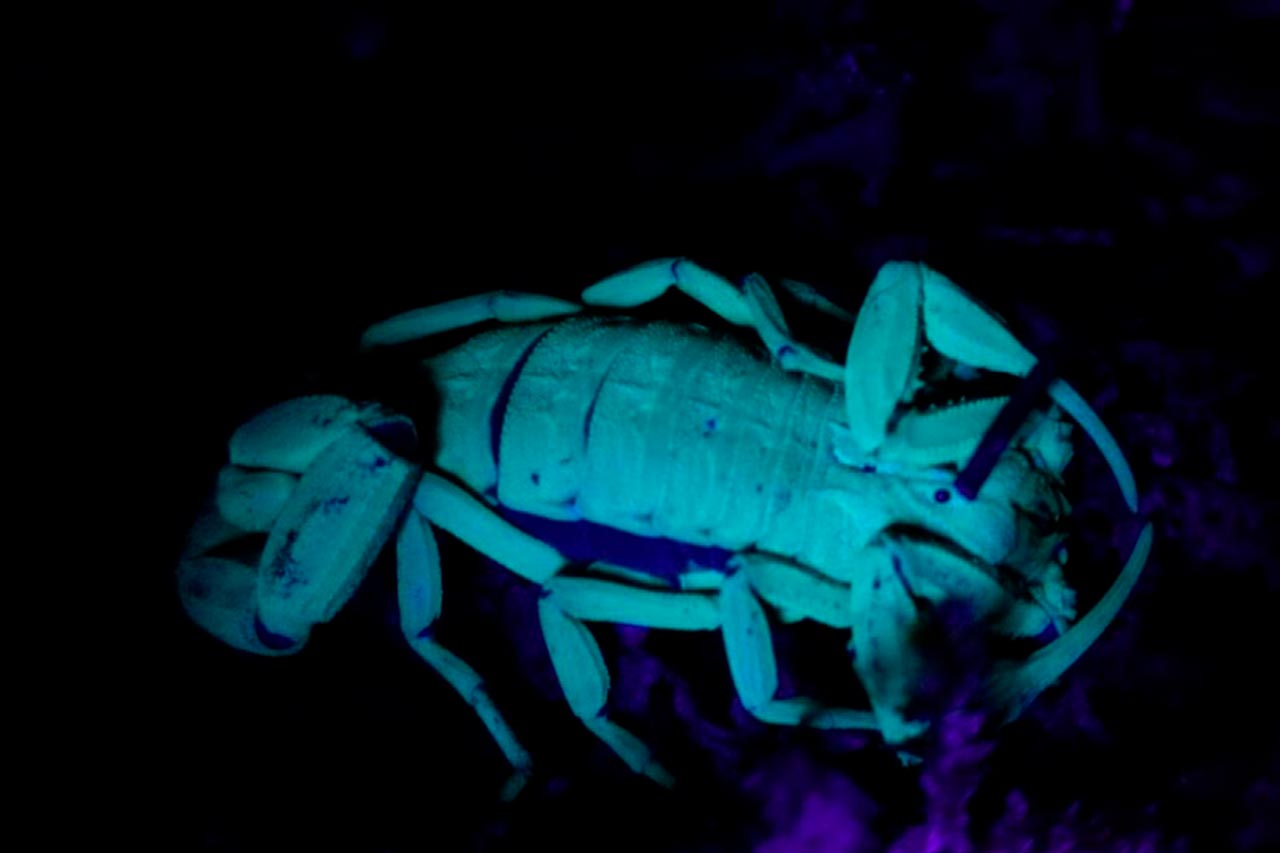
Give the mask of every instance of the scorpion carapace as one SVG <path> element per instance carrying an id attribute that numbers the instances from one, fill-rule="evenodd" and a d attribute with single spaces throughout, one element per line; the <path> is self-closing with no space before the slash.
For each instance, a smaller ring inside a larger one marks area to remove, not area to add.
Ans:
<path id="1" fill-rule="evenodd" d="M 644 263 L 588 288 L 578 302 L 500 291 L 416 310 L 376 325 L 364 335 L 365 347 L 389 346 L 483 323 L 497 325 L 424 362 L 441 406 L 432 430 L 435 453 L 424 467 L 389 449 L 375 435 L 413 428 L 395 413 L 333 397 L 300 398 L 275 406 L 235 432 L 212 510 L 196 525 L 180 564 L 180 590 L 192 619 L 228 643 L 261 654 L 292 653 L 346 602 L 385 543 L 395 537 L 401 621 L 406 640 L 474 709 L 515 770 L 504 794 L 514 796 L 531 772 L 532 762 L 472 668 L 439 644 L 430 628 L 441 612 L 440 560 L 432 529 L 443 529 L 541 589 L 537 610 L 548 650 L 571 711 L 633 769 L 667 785 L 672 779 L 643 743 L 604 714 L 609 681 L 604 657 L 585 623 L 599 620 L 661 629 L 720 631 L 737 696 L 751 713 L 766 723 L 877 730 L 891 745 L 909 742 L 931 724 L 918 701 L 926 680 L 929 624 L 941 613 L 957 613 L 992 636 L 1057 636 L 1025 659 L 999 662 L 982 675 L 981 703 L 998 719 L 1011 719 L 1091 645 L 1114 617 L 1144 567 L 1152 536 L 1147 525 L 1108 594 L 1075 624 L 1075 598 L 1062 573 L 1064 521 L 1069 508 L 1060 477 L 1071 456 L 1069 417 L 1082 426 L 1106 458 L 1131 512 L 1137 493 L 1126 460 L 1096 413 L 1063 381 L 1044 379 L 1048 408 L 1016 401 L 1017 412 L 997 421 L 1007 399 L 951 400 L 932 393 L 923 355 L 945 359 L 952 377 L 990 371 L 1026 377 L 1037 361 L 997 319 L 941 275 L 917 263 L 889 263 L 878 274 L 853 325 L 845 363 L 836 363 L 792 336 L 771 289 L 756 275 L 737 285 L 686 260 Z M 787 620 L 808 619 L 850 631 L 853 666 L 870 699 L 868 708 L 831 708 L 808 697 L 778 697 L 778 674 L 766 608 Z M 617 318 L 674 287 L 756 338 L 756 345 L 692 324 Z M 251 532 L 268 533 L 256 565 L 225 555 L 222 544 Z M 801 301 L 839 318 L 845 313 L 803 285 L 784 283 Z"/>

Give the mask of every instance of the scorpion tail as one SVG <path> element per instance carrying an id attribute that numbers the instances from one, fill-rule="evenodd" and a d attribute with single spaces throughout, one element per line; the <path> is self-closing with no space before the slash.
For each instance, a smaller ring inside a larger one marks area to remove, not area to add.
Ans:
<path id="1" fill-rule="evenodd" d="M 1096 606 L 1065 633 L 1021 663 L 996 672 L 987 684 L 988 707 L 1002 709 L 1006 721 L 1014 719 L 1044 690 L 1092 646 L 1113 620 L 1135 585 L 1145 565 L 1152 545 L 1153 529 L 1149 521 L 1143 528 L 1125 565 L 1118 578 Z"/>

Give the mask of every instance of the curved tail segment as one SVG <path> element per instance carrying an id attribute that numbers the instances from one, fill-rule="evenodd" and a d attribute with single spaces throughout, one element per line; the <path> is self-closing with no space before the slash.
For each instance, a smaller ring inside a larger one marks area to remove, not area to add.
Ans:
<path id="1" fill-rule="evenodd" d="M 1006 722 L 1016 718 L 1035 698 L 1055 681 L 1094 644 L 1114 619 L 1136 584 L 1146 563 L 1152 546 L 1153 528 L 1151 522 L 1146 522 L 1121 573 L 1102 599 L 1082 618 L 1064 634 L 1017 665 L 1000 669 L 990 679 L 986 687 L 987 705 L 1003 713 Z"/>

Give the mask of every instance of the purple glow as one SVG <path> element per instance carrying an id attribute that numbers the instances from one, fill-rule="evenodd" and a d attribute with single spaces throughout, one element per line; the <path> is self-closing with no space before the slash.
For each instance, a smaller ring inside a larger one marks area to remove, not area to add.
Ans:
<path id="1" fill-rule="evenodd" d="M 744 781 L 744 790 L 761 800 L 763 820 L 770 826 L 772 834 L 753 848 L 756 853 L 796 853 L 801 850 L 816 853 L 869 853 L 879 849 L 879 842 L 870 827 L 878 809 L 873 800 L 846 778 L 835 772 L 817 766 L 812 760 L 797 752 L 774 757 Z"/>

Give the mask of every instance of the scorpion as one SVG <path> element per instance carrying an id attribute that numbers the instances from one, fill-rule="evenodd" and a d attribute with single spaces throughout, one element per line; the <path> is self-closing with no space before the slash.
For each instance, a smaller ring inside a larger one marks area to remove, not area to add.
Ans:
<path id="1" fill-rule="evenodd" d="M 235 430 L 208 509 L 197 519 L 178 564 L 179 597 L 194 622 L 232 647 L 263 655 L 291 655 L 348 601 L 385 545 L 394 537 L 400 626 L 410 647 L 471 706 L 513 769 L 500 795 L 511 799 L 529 779 L 534 763 L 473 668 L 438 642 L 432 629 L 442 610 L 441 563 L 434 530 L 443 530 L 539 588 L 538 619 L 557 679 L 571 712 L 632 769 L 665 786 L 675 781 L 644 742 L 606 715 L 610 671 L 587 622 L 621 623 L 655 629 L 721 632 L 731 681 L 744 708 L 764 723 L 875 731 L 891 746 L 910 744 L 931 726 L 918 700 L 929 671 L 922 634 L 943 606 L 960 606 L 972 624 L 995 636 L 1041 639 L 1030 655 L 995 662 L 983 673 L 980 701 L 997 722 L 1012 721 L 1098 639 L 1135 585 L 1151 547 L 1151 524 L 1144 526 L 1115 582 L 1092 609 L 1077 620 L 1074 592 L 1065 580 L 1063 471 L 1072 456 L 1072 419 L 1100 449 L 1131 513 L 1138 512 L 1134 477 L 1116 442 L 1092 408 L 1063 380 L 1040 378 L 1047 406 L 1001 396 L 959 401 L 929 392 L 983 374 L 1036 377 L 1038 362 L 999 319 L 943 275 L 918 262 L 888 262 L 879 270 L 855 319 L 807 284 L 783 280 L 793 298 L 853 325 L 843 365 L 793 338 L 772 288 L 757 274 L 735 283 L 686 259 L 660 259 L 620 272 L 584 290 L 580 302 L 503 290 L 395 315 L 364 332 L 363 348 L 391 347 L 482 324 L 498 324 L 423 362 L 439 398 L 433 460 L 414 461 L 417 430 L 411 420 L 380 405 L 331 396 L 302 397 L 274 405 Z M 769 613 L 784 621 L 807 619 L 850 632 L 849 653 L 870 708 L 833 707 L 806 696 L 781 697 Z M 625 316 L 674 288 L 744 331 L 749 340 L 694 324 Z M 252 534 L 267 536 L 254 563 L 230 546 Z"/>

